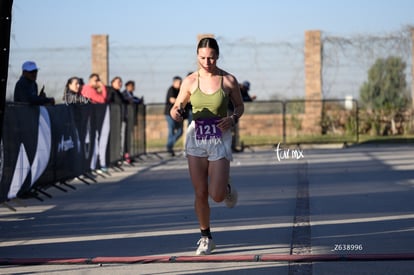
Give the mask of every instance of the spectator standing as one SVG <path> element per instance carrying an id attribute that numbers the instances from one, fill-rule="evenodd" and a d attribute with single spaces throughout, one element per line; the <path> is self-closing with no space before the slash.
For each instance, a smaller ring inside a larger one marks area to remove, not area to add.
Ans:
<path id="1" fill-rule="evenodd" d="M 107 102 L 107 90 L 105 86 L 101 81 L 99 75 L 95 73 L 92 73 L 89 78 L 89 79 L 88 83 L 83 86 L 81 93 L 85 98 L 88 98 L 91 103 L 100 104 L 98 103 L 102 104 Z"/>
<path id="2" fill-rule="evenodd" d="M 134 160 L 133 156 L 131 156 L 130 152 L 132 148 L 130 147 L 132 146 L 131 141 L 134 137 L 132 133 L 135 125 L 137 125 L 137 118 L 136 116 L 138 112 L 138 104 L 143 104 L 144 102 L 143 97 L 139 98 L 134 95 L 135 87 L 135 81 L 130 80 L 125 83 L 125 89 L 123 92 L 123 98 L 129 102 L 129 104 L 133 104 L 135 105 L 130 107 L 126 106 L 126 114 L 127 119 L 132 119 L 132 121 L 127 121 L 125 129 L 125 149 L 124 160 L 129 164 L 133 162 Z"/>
<path id="3" fill-rule="evenodd" d="M 171 109 L 174 104 L 179 93 L 180 87 L 182 82 L 182 78 L 178 76 L 174 76 L 172 84 L 167 91 L 165 107 L 164 113 L 166 118 L 168 129 L 167 147 L 167 151 L 172 155 L 170 156 L 175 156 L 174 146 L 178 139 L 182 136 L 183 130 L 183 123 L 181 119 L 181 121 L 177 121 L 172 118 L 170 114 Z"/>
<path id="4" fill-rule="evenodd" d="M 106 86 L 102 83 L 98 74 L 93 73 L 89 76 L 88 83 L 83 86 L 81 92 L 82 96 L 88 99 L 90 103 L 97 104 L 105 104 L 107 101 L 107 91 Z M 91 169 L 97 173 L 102 175 L 105 174 L 109 175 L 108 169 L 106 165 L 106 148 L 104 148 L 104 145 L 101 146 L 101 141 L 98 145 L 99 149 L 99 153 L 98 153 L 100 164 L 100 169 L 96 169 L 96 165 L 93 161 L 91 164 Z M 107 144 L 107 139 L 109 136 L 109 129 L 102 129 L 99 140 L 106 140 L 102 144 Z"/>
<path id="5" fill-rule="evenodd" d="M 63 101 L 67 104 L 77 104 L 84 103 L 82 104 L 90 103 L 88 99 L 81 95 L 80 80 L 78 77 L 72 77 L 70 78 L 69 78 L 65 86 Z"/>
<path id="6" fill-rule="evenodd" d="M 256 99 L 256 95 L 250 96 L 249 92 L 250 90 L 250 82 L 248 81 L 244 81 L 240 86 L 241 93 L 243 101 L 246 102 L 251 102 L 255 100 Z"/>
<path id="7" fill-rule="evenodd" d="M 240 84 L 240 91 L 243 102 L 250 102 L 255 101 L 256 97 L 255 95 L 251 96 L 249 95 L 250 87 L 250 82 L 248 81 L 244 81 L 244 82 Z M 236 153 L 243 151 L 243 147 L 241 150 L 237 149 L 237 145 L 239 142 L 239 126 L 237 123 L 232 129 L 232 145 L 231 147 L 233 152 Z M 234 108 L 231 102 L 229 102 L 229 104 L 228 109 L 229 113 L 233 113 L 234 109 Z"/>
<path id="8" fill-rule="evenodd" d="M 118 76 L 115 76 L 111 81 L 111 86 L 107 87 L 108 101 L 110 103 L 123 104 L 126 102 L 126 98 L 125 100 L 122 92 L 121 92 L 123 81 L 122 83 L 122 78 Z"/>
<path id="9" fill-rule="evenodd" d="M 122 157 L 125 162 L 130 163 L 132 162 L 130 156 L 129 152 L 129 148 L 127 138 L 127 125 L 128 121 L 127 110 L 127 104 L 129 104 L 129 101 L 124 95 L 121 91 L 122 87 L 122 78 L 116 75 L 111 81 L 111 86 L 107 89 L 109 97 L 108 101 L 112 104 L 116 104 L 120 106 L 121 112 L 121 131 L 120 140 Z"/>
<path id="10" fill-rule="evenodd" d="M 125 83 L 125 90 L 123 91 L 123 95 L 125 99 L 126 99 L 131 103 L 133 103 L 140 104 L 144 102 L 143 97 L 139 98 L 134 95 L 135 87 L 135 82 L 131 80 L 130 80 Z"/>
<path id="11" fill-rule="evenodd" d="M 79 88 L 78 91 L 80 95 L 81 93 L 81 92 L 83 88 L 83 87 L 85 84 L 83 78 L 79 78 L 78 80 L 79 84 Z"/>
<path id="12" fill-rule="evenodd" d="M 17 102 L 26 103 L 34 105 L 54 105 L 55 101 L 53 97 L 46 97 L 43 86 L 39 94 L 37 82 L 36 84 L 38 70 L 39 70 L 35 62 L 31 61 L 25 61 L 22 66 L 22 74 L 20 78 L 17 82 L 15 86 L 14 95 L 14 101 Z"/>

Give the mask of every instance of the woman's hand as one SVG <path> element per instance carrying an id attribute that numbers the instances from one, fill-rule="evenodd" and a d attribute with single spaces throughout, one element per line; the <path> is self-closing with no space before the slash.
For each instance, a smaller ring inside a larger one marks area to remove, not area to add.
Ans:
<path id="1" fill-rule="evenodd" d="M 233 118 L 231 117 L 225 117 L 221 119 L 217 125 L 218 128 L 223 132 L 227 131 L 227 130 L 231 129 L 231 128 L 234 124 Z"/>
<path id="2" fill-rule="evenodd" d="M 183 119 L 182 112 L 178 106 L 175 105 L 171 108 L 170 113 L 171 117 L 176 121 L 180 122 L 184 120 Z"/>

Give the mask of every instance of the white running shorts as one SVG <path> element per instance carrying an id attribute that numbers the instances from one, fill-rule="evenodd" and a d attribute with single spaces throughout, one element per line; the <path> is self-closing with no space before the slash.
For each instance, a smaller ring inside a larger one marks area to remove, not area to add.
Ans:
<path id="1" fill-rule="evenodd" d="M 232 140 L 232 135 L 230 129 L 221 134 L 221 138 L 199 139 L 196 138 L 195 125 L 194 119 L 188 127 L 186 137 L 185 150 L 187 155 L 199 157 L 207 157 L 209 161 L 215 161 L 224 158 L 232 162 L 232 152 L 231 148 Z"/>

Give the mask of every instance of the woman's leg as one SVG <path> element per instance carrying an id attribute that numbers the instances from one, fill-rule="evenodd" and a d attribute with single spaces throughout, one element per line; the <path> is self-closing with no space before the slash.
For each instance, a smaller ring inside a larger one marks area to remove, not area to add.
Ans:
<path id="1" fill-rule="evenodd" d="M 210 161 L 209 163 L 208 172 L 210 179 L 209 189 L 209 193 L 212 198 L 216 202 L 222 202 L 227 196 L 228 192 L 228 188 L 230 168 L 230 162 L 225 157 L 216 161 Z"/>
<path id="2" fill-rule="evenodd" d="M 188 161 L 191 180 L 194 188 L 195 196 L 195 210 L 200 226 L 200 230 L 207 230 L 210 226 L 210 209 L 208 201 L 209 192 L 208 179 L 208 171 L 209 163 L 206 157 L 197 157 L 188 155 Z"/>

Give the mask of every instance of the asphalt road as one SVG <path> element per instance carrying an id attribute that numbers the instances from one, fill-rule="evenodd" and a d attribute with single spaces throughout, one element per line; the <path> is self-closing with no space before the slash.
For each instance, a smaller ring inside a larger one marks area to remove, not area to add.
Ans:
<path id="1" fill-rule="evenodd" d="M 46 190 L 53 198 L 44 198 L 43 202 L 33 199 L 22 201 L 25 206 L 10 202 L 18 210 L 14 213 L 6 208 L 0 209 L 0 274 L 410 274 L 414 268 L 414 174 L 413 147 L 409 145 L 391 146 L 359 146 L 348 148 L 279 148 L 278 152 L 271 148 L 263 148 L 234 155 L 231 172 L 233 184 L 239 191 L 239 204 L 233 210 L 211 201 L 212 233 L 218 248 L 211 257 L 193 257 L 199 236 L 198 224 L 193 207 L 193 191 L 189 179 L 185 156 L 174 157 L 149 155 L 132 167 L 125 167 L 124 171 L 111 171 L 111 175 L 88 185 L 76 180 L 70 183 L 76 190 L 65 187 L 68 192 L 53 188 Z"/>

